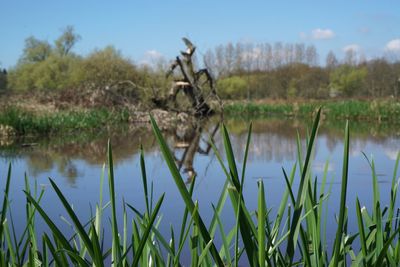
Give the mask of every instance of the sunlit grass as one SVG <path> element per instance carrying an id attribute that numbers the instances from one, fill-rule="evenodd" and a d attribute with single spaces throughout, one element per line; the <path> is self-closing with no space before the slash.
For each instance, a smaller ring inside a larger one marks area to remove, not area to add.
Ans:
<path id="1" fill-rule="evenodd" d="M 93 130 L 108 126 L 116 125 L 116 124 L 129 121 L 129 114 L 127 110 L 92 109 L 85 111 L 59 111 L 54 113 L 36 114 L 14 107 L 7 107 L 0 110 L 0 124 L 11 126 L 15 131 L 17 135 L 49 135 L 59 133 L 63 133 L 84 130 Z"/>
<path id="2" fill-rule="evenodd" d="M 250 116 L 264 116 L 277 115 L 286 116 L 309 117 L 313 117 L 317 108 L 322 105 L 324 106 L 324 117 L 328 119 L 346 119 L 372 121 L 400 121 L 400 103 L 395 100 L 348 100 L 317 101 L 280 103 L 247 103 L 235 102 L 224 106 L 224 112 L 229 115 Z"/>
<path id="3" fill-rule="evenodd" d="M 247 142 L 242 166 L 238 168 L 227 128 L 222 125 L 222 136 L 225 150 L 226 162 L 222 160 L 220 153 L 213 144 L 214 152 L 227 178 L 216 205 L 212 205 L 213 218 L 207 226 L 199 210 L 199 203 L 193 200 L 192 195 L 196 179 L 187 187 L 184 182 L 161 132 L 153 118 L 151 121 L 154 133 L 177 188 L 186 207 L 179 228 L 170 228 L 170 235 L 162 234 L 158 229 L 162 218 L 160 211 L 165 195 L 155 198 L 153 194 L 154 185 L 148 183 L 143 149 L 140 155 L 140 161 L 145 207 L 144 211 L 137 210 L 134 203 L 117 203 L 116 198 L 112 148 L 108 145 L 108 173 L 109 203 L 103 203 L 103 174 L 101 180 L 100 197 L 93 217 L 85 222 L 79 219 L 66 197 L 52 179 L 50 183 L 74 228 L 75 234 L 71 237 L 62 232 L 60 226 L 53 221 L 42 207 L 41 202 L 43 191 L 38 192 L 38 188 L 31 189 L 26 177 L 25 193 L 26 197 L 26 228 L 17 232 L 13 223 L 9 191 L 11 180 L 11 164 L 7 175 L 1 211 L 0 238 L 0 266 L 106 266 L 110 263 L 114 266 L 182 266 L 182 252 L 190 253 L 190 266 L 237 266 L 242 263 L 249 266 L 345 266 L 351 264 L 355 266 L 398 266 L 400 262 L 400 246 L 399 242 L 400 222 L 398 218 L 400 210 L 396 205 L 398 185 L 397 173 L 400 157 L 399 153 L 394 169 L 388 208 L 381 205 L 374 160 L 366 158 L 371 167 L 373 194 L 373 207 L 364 208 L 357 198 L 356 204 L 358 232 L 350 234 L 347 230 L 348 220 L 348 205 L 347 201 L 350 131 L 349 123 L 345 125 L 342 177 L 339 212 L 337 216 L 337 228 L 333 247 L 328 245 L 325 210 L 331 189 L 327 180 L 328 162 L 321 180 L 313 176 L 310 167 L 321 114 L 319 108 L 307 141 L 307 147 L 304 154 L 298 137 L 297 163 L 288 171 L 283 169 L 282 176 L 287 184 L 277 210 L 269 208 L 264 197 L 271 188 L 265 188 L 262 180 L 258 181 L 257 209 L 252 211 L 247 207 L 243 192 L 252 126 L 249 126 Z M 36 233 L 35 216 L 40 216 L 51 230 L 47 233 Z M 220 215 L 225 206 L 233 207 L 234 218 L 225 218 Z M 300 178 L 296 193 L 292 186 L 297 171 Z M 111 243 L 105 242 L 104 231 L 112 234 Z M 235 221 L 232 229 L 226 229 L 225 220 Z M 111 218 L 104 218 L 104 209 L 111 209 Z M 118 204 L 123 212 L 118 213 Z M 217 245 L 216 239 L 222 240 Z"/>

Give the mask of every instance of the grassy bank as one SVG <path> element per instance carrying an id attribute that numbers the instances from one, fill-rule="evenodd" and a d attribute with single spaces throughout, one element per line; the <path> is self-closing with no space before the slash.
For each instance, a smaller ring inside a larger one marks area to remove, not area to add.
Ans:
<path id="1" fill-rule="evenodd" d="M 373 193 L 373 207 L 364 208 L 358 200 L 354 204 L 356 208 L 358 232 L 350 234 L 347 229 L 348 222 L 346 197 L 348 185 L 349 143 L 349 125 L 345 127 L 340 205 L 333 245 L 327 245 L 327 218 L 325 210 L 331 190 L 327 177 L 327 164 L 322 178 L 314 178 L 310 169 L 315 140 L 319 126 L 320 112 L 317 112 L 307 143 L 307 148 L 304 154 L 299 140 L 297 162 L 290 171 L 282 170 L 286 185 L 279 207 L 270 208 L 265 201 L 265 195 L 269 189 L 265 188 L 262 179 L 258 183 L 258 206 L 256 211 L 249 210 L 242 193 L 246 171 L 246 162 L 251 135 L 250 125 L 243 163 L 239 171 L 227 129 L 223 125 L 222 134 L 227 162 L 223 162 L 214 145 L 214 151 L 226 176 L 226 181 L 216 205 L 212 206 L 214 215 L 209 225 L 205 225 L 199 210 L 199 203 L 191 199 L 196 179 L 187 187 L 177 168 L 173 157 L 156 123 L 152 120 L 153 130 L 163 155 L 186 207 L 182 214 L 182 223 L 178 229 L 171 229 L 170 235 L 162 235 L 158 229 L 161 219 L 159 212 L 165 196 L 153 196 L 153 185 L 148 185 L 143 150 L 140 157 L 145 207 L 143 211 L 136 210 L 135 204 L 116 203 L 115 181 L 111 145 L 108 145 L 108 172 L 109 203 L 103 203 L 102 185 L 100 191 L 100 198 L 92 218 L 87 222 L 80 221 L 64 195 L 56 184 L 50 179 L 51 186 L 57 195 L 75 230 L 74 236 L 66 236 L 40 205 L 44 191 L 34 192 L 26 181 L 26 226 L 22 233 L 15 233 L 10 200 L 11 166 L 7 174 L 0 219 L 0 266 L 40 265 L 45 266 L 105 266 L 112 262 L 114 266 L 181 266 L 182 251 L 186 247 L 190 254 L 191 266 L 238 266 L 239 261 L 249 266 L 345 266 L 350 262 L 356 266 L 398 266 L 400 262 L 400 253 L 398 209 L 396 202 L 398 183 L 396 178 L 400 155 L 398 155 L 392 181 L 390 202 L 388 207 L 383 207 L 380 198 L 377 177 L 373 160 L 367 159 L 371 169 Z M 230 229 L 226 229 L 221 212 L 225 206 L 233 207 L 235 225 Z M 38 234 L 35 229 L 35 214 L 43 219 L 49 227 L 51 233 Z M 113 241 L 104 243 L 104 231 L 111 233 Z M 299 184 L 295 193 L 292 185 L 296 176 L 300 177 Z M 111 209 L 111 218 L 103 218 L 104 209 Z M 122 205 L 122 215 L 117 212 L 117 204 Z M 221 244 L 215 243 L 218 238 Z"/>
<path id="2" fill-rule="evenodd" d="M 59 133 L 70 133 L 76 131 L 86 130 L 89 131 L 96 130 L 100 128 L 107 127 L 120 123 L 127 122 L 129 121 L 129 113 L 127 110 L 95 109 L 76 111 L 66 111 L 48 112 L 39 114 L 10 106 L 0 110 L 0 125 L 6 125 L 12 127 L 14 130 L 16 135 L 49 135 Z"/>
<path id="3" fill-rule="evenodd" d="M 224 111 L 227 115 L 242 116 L 263 116 L 276 115 L 287 116 L 310 117 L 314 116 L 314 112 L 319 106 L 323 106 L 323 114 L 325 118 L 332 119 L 349 119 L 356 120 L 379 121 L 393 121 L 400 122 L 400 102 L 395 100 L 341 100 L 339 101 L 328 101 L 296 102 L 263 103 L 241 102 L 233 102 L 226 105 L 225 104 Z"/>

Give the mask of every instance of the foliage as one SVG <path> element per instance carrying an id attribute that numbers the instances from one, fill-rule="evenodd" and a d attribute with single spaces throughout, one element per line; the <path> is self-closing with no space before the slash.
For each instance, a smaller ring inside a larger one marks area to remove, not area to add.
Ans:
<path id="1" fill-rule="evenodd" d="M 61 56 L 67 56 L 70 52 L 74 45 L 81 39 L 80 35 L 79 35 L 74 32 L 74 28 L 71 26 L 67 26 L 63 31 L 62 35 L 55 41 L 55 45 L 56 53 L 57 53 Z"/>
<path id="2" fill-rule="evenodd" d="M 39 115 L 13 107 L 5 107 L 0 112 L 0 124 L 7 125 L 13 127 L 18 135 L 48 135 L 58 133 L 64 133 L 85 130 L 93 131 L 105 125 L 110 125 L 119 124 L 123 122 L 128 122 L 129 118 L 129 113 L 125 110 L 116 110 L 112 111 L 105 109 L 92 109 L 88 111 L 71 111 L 51 113 Z"/>
<path id="3" fill-rule="evenodd" d="M 95 51 L 82 60 L 81 64 L 75 69 L 74 68 L 73 78 L 77 83 L 83 87 L 96 88 L 104 88 L 112 85 L 120 81 L 124 81 L 128 80 L 133 81 L 137 81 L 137 73 L 136 68 L 131 61 L 123 57 L 120 52 L 111 46 L 109 46 L 103 49 Z"/>
<path id="4" fill-rule="evenodd" d="M 323 105 L 324 107 L 324 115 L 327 119 L 350 118 L 354 120 L 378 121 L 384 121 L 399 122 L 400 114 L 400 104 L 394 100 L 377 100 L 373 101 L 351 100 L 345 100 L 341 101 L 324 101 L 295 103 L 262 103 L 258 104 L 252 103 L 245 103 L 235 102 L 224 106 L 224 112 L 229 115 L 249 116 L 250 115 L 267 116 L 273 114 L 278 115 L 289 116 L 310 117 L 314 115 L 314 111 L 318 106 Z"/>
<path id="5" fill-rule="evenodd" d="M 204 56 L 205 66 L 211 69 L 217 80 L 216 88 L 222 99 L 247 99 L 251 100 L 264 98 L 283 99 L 325 99 L 335 97 L 400 97 L 400 63 L 381 58 L 366 61 L 354 51 L 348 53 L 342 61 L 338 60 L 332 51 L 327 54 L 325 67 L 318 66 L 318 53 L 313 45 L 282 43 L 278 42 L 274 44 L 264 43 L 242 43 L 222 45 L 206 52 Z M 151 103 L 153 99 L 167 94 L 173 81 L 165 78 L 165 62 L 151 68 L 147 65 L 138 66 L 112 46 L 96 50 L 86 56 L 79 56 L 73 53 L 73 47 L 81 39 L 72 26 L 67 26 L 53 43 L 30 36 L 26 40 L 22 55 L 17 65 L 9 70 L 7 77 L 7 88 L 18 91 L 87 89 L 89 90 L 106 89 L 122 87 L 122 91 L 126 90 L 127 84 L 120 86 L 119 82 L 130 81 L 129 96 L 136 100 L 140 99 L 144 104 Z M 0 90 L 4 85 L 4 75 L 0 74 Z"/>
<path id="6" fill-rule="evenodd" d="M 247 84 L 246 80 L 240 77 L 236 76 L 232 77 L 230 77 L 221 79 L 218 81 L 217 86 L 218 93 L 221 98 L 228 99 L 245 99 L 247 95 L 248 84 Z"/>
<path id="7" fill-rule="evenodd" d="M 3 90 L 7 89 L 8 78 L 7 75 L 8 75 L 6 70 L 5 69 L 1 70 L 0 68 L 0 91 Z"/>
<path id="8" fill-rule="evenodd" d="M 271 209 L 266 202 L 263 180 L 258 182 L 258 203 L 255 215 L 247 208 L 243 193 L 246 171 L 246 164 L 252 128 L 250 123 L 243 163 L 239 172 L 228 131 L 222 125 L 222 134 L 227 162 L 223 162 L 219 151 L 212 145 L 217 158 L 226 177 L 217 206 L 212 205 L 214 216 L 207 227 L 201 215 L 198 203 L 191 200 L 196 178 L 187 189 L 177 168 L 173 157 L 156 123 L 152 118 L 152 127 L 172 176 L 186 205 L 178 232 L 171 227 L 171 236 L 164 236 L 157 230 L 162 218 L 158 216 L 164 197 L 163 193 L 154 204 L 153 183 L 149 188 L 143 151 L 140 156 L 145 207 L 143 212 L 124 202 L 121 215 L 117 213 L 113 157 L 110 143 L 108 147 L 108 174 L 109 202 L 103 204 L 103 191 L 104 169 L 100 184 L 100 198 L 93 215 L 88 222 L 80 221 L 67 198 L 51 178 L 50 183 L 64 209 L 76 233 L 71 237 L 66 235 L 48 215 L 40 203 L 45 189 L 38 192 L 36 185 L 32 191 L 25 177 L 26 211 L 26 226 L 22 234 L 16 233 L 10 204 L 11 164 L 7 175 L 0 220 L 0 258 L 2 266 L 12 265 L 17 266 L 37 264 L 43 266 L 104 266 L 112 261 L 113 266 L 181 266 L 181 255 L 184 247 L 189 246 L 191 266 L 239 266 L 239 261 L 251 266 L 346 266 L 351 260 L 352 266 L 398 266 L 400 262 L 399 222 L 395 215 L 398 186 L 397 173 L 400 157 L 398 153 L 393 175 L 388 209 L 382 207 L 374 161 L 367 158 L 371 170 L 373 193 L 373 205 L 371 213 L 357 200 L 355 204 L 358 229 L 356 233 L 349 233 L 347 227 L 349 220 L 346 202 L 350 139 L 348 122 L 345 129 L 340 204 L 334 245 L 328 245 L 325 210 L 332 189 L 327 180 L 328 162 L 320 181 L 311 174 L 311 160 L 319 126 L 320 110 L 318 110 L 309 136 L 304 158 L 301 144 L 298 138 L 298 159 L 288 174 L 283 168 L 283 176 L 287 186 L 283 193 L 279 206 Z M 221 213 L 225 206 L 233 208 L 236 221 L 231 229 L 226 229 Z M 49 227 L 49 232 L 42 234 L 40 239 L 35 227 L 35 216 L 40 216 Z M 111 209 L 110 223 L 103 225 L 103 216 L 107 208 Z M 110 232 L 112 239 L 111 245 L 104 241 L 104 232 Z M 300 177 L 299 186 L 292 186 L 297 171 Z M 222 242 L 218 248 L 214 241 L 219 238 Z M 232 205 L 226 204 L 229 199 Z"/>
<path id="9" fill-rule="evenodd" d="M 13 90 L 22 91 L 75 89 L 104 89 L 115 84 L 116 82 L 129 80 L 135 82 L 138 78 L 137 70 L 134 64 L 129 60 L 123 57 L 120 52 L 111 46 L 96 51 L 83 58 L 78 56 L 71 52 L 75 44 L 79 41 L 81 37 L 75 33 L 72 26 L 68 26 L 62 33 L 60 37 L 56 39 L 53 47 L 48 42 L 39 40 L 33 37 L 26 38 L 24 51 L 18 64 L 10 70 L 8 87 Z"/>
<path id="10" fill-rule="evenodd" d="M 345 96 L 350 96 L 359 95 L 359 93 L 363 88 L 365 79 L 368 73 L 367 69 L 365 67 L 361 68 L 356 68 L 349 65 L 342 65 L 335 70 L 331 75 L 330 80 L 330 86 L 331 90 L 337 91 L 341 94 Z"/>
<path id="11" fill-rule="evenodd" d="M 20 60 L 21 63 L 31 63 L 40 62 L 45 60 L 49 57 L 52 52 L 52 48 L 50 44 L 46 41 L 40 40 L 32 36 L 29 36 L 25 41 L 25 46 L 23 50 L 23 54 Z"/>
<path id="12" fill-rule="evenodd" d="M 63 57 L 53 54 L 46 59 L 40 62 L 20 64 L 16 68 L 11 70 L 9 74 L 9 87 L 15 90 L 21 91 L 40 90 L 59 90 L 73 87 L 77 82 L 71 79 L 71 72 L 76 69 L 80 62 L 80 59 L 74 56 Z"/>

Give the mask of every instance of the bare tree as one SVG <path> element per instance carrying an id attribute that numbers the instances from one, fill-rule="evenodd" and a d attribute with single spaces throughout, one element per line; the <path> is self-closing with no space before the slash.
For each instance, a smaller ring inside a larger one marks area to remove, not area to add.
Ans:
<path id="1" fill-rule="evenodd" d="M 346 50 L 344 59 L 344 63 L 350 65 L 356 65 L 357 63 L 357 51 L 355 49 L 351 49 L 351 48 Z"/>
<path id="2" fill-rule="evenodd" d="M 301 43 L 297 43 L 295 46 L 295 62 L 298 63 L 304 63 L 305 55 L 305 45 Z"/>
<path id="3" fill-rule="evenodd" d="M 155 99 L 154 102 L 159 104 L 163 103 L 166 107 L 168 103 L 176 103 L 177 94 L 182 90 L 190 101 L 194 115 L 201 116 L 207 115 L 213 112 L 207 102 L 211 96 L 219 101 L 219 98 L 216 92 L 213 79 L 208 70 L 205 68 L 197 70 L 194 63 L 194 54 L 196 47 L 186 38 L 182 38 L 186 46 L 186 50 L 181 52 L 181 56 L 177 56 L 175 60 L 171 65 L 166 77 L 170 76 L 174 71 L 179 70 L 179 75 L 175 77 L 174 82 L 169 92 L 168 97 L 166 100 Z M 208 87 L 208 95 L 205 95 L 205 87 Z"/>
<path id="4" fill-rule="evenodd" d="M 316 48 L 314 45 L 309 45 L 306 49 L 306 64 L 310 65 L 311 66 L 316 66 L 318 62 L 318 56 Z"/>
<path id="5" fill-rule="evenodd" d="M 326 66 L 328 69 L 332 69 L 336 67 L 337 67 L 338 63 L 338 61 L 333 51 L 329 51 L 329 52 L 326 57 Z"/>

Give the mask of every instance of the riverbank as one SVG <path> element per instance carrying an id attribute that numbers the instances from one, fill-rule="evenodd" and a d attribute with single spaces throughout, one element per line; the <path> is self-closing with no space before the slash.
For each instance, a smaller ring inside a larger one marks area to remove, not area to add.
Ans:
<path id="1" fill-rule="evenodd" d="M 123 125 L 145 124 L 149 124 L 149 113 L 153 115 L 163 128 L 175 123 L 189 123 L 191 119 L 187 113 L 183 112 L 162 110 L 152 105 L 136 101 L 134 99 L 124 98 L 111 92 L 102 90 L 86 93 L 82 93 L 64 92 L 44 94 L 16 94 L 0 95 L 0 140 L 12 138 L 15 136 L 49 136 L 61 133 L 68 134 L 85 131 L 86 132 L 95 132 L 101 129 L 108 129 Z"/>
<path id="2" fill-rule="evenodd" d="M 20 97 L 2 98 L 0 112 L 0 139 L 8 138 L 13 136 L 40 135 L 48 136 L 60 133 L 71 133 L 85 131 L 95 131 L 124 124 L 149 123 L 149 113 L 151 112 L 163 129 L 173 123 L 184 123 L 190 119 L 189 114 L 182 112 L 170 112 L 143 105 L 136 103 L 114 104 L 110 101 L 97 105 L 76 105 L 66 101 L 62 103 L 53 99 L 49 101 L 43 101 L 43 98 Z M 322 115 L 325 120 L 332 121 L 339 119 L 350 119 L 354 121 L 362 121 L 400 123 L 400 102 L 394 99 L 360 100 L 350 100 L 312 101 L 265 101 L 243 102 L 227 102 L 224 106 L 224 114 L 228 116 L 243 117 L 268 117 L 273 116 L 291 118 L 311 118 L 319 106 L 323 107 Z"/>
<path id="3" fill-rule="evenodd" d="M 323 117 L 326 119 L 349 119 L 359 121 L 377 121 L 400 122 L 400 102 L 395 99 L 361 100 L 356 100 L 350 99 L 347 100 L 313 101 L 275 101 L 265 102 L 261 101 L 255 102 L 233 102 L 227 103 L 224 107 L 224 113 L 230 116 L 240 116 L 244 117 L 253 116 L 269 116 L 273 115 L 277 116 L 294 117 L 312 117 L 319 106 L 323 107 Z"/>

